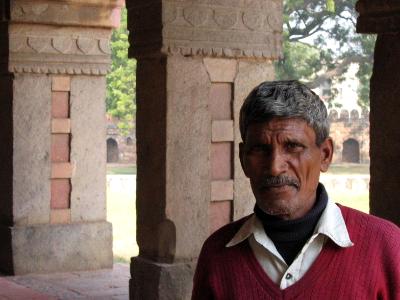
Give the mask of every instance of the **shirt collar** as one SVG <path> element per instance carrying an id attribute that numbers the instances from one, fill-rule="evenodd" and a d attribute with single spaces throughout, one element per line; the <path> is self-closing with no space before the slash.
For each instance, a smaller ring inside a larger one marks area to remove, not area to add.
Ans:
<path id="1" fill-rule="evenodd" d="M 344 248 L 353 246 L 354 244 L 350 239 L 344 219 L 340 209 L 335 203 L 330 200 L 329 199 L 327 205 L 322 214 L 317 224 L 313 235 L 323 234 L 332 240 L 337 245 Z M 265 234 L 261 221 L 260 222 L 254 213 L 241 227 L 231 240 L 226 245 L 226 247 L 235 246 L 246 239 L 253 234 L 257 241 L 264 240 L 261 244 L 272 242 Z M 266 237 L 268 241 L 265 241 Z"/>

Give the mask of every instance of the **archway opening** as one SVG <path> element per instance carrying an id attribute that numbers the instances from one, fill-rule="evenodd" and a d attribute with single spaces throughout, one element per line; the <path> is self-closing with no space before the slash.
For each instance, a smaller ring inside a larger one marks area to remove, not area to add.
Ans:
<path id="1" fill-rule="evenodd" d="M 342 162 L 347 163 L 360 163 L 360 147 L 358 142 L 354 139 L 351 138 L 346 140 L 343 144 L 342 157 Z"/>
<path id="2" fill-rule="evenodd" d="M 107 140 L 107 163 L 117 163 L 119 160 L 119 153 L 118 144 L 114 139 L 110 138 L 108 139 Z"/>

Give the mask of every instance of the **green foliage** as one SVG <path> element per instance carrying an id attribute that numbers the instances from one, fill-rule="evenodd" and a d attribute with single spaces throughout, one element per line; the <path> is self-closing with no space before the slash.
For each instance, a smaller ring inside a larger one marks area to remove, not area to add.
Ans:
<path id="1" fill-rule="evenodd" d="M 365 108 L 369 106 L 369 80 L 372 74 L 373 52 L 376 39 L 374 35 L 361 35 L 355 33 L 356 14 L 355 9 L 356 0 L 286 0 L 284 6 L 284 59 L 276 63 L 275 67 L 277 79 L 299 79 L 306 83 L 313 89 L 325 81 L 340 81 L 351 63 L 360 64 L 357 74 L 360 84 L 358 92 L 360 106 Z M 335 91 L 333 90 L 330 100 L 334 99 Z"/>
<path id="2" fill-rule="evenodd" d="M 107 86 L 106 107 L 107 113 L 119 120 L 118 125 L 121 131 L 122 135 L 128 135 L 133 128 L 134 124 L 134 117 L 136 110 L 135 98 L 136 96 L 136 61 L 132 59 L 128 59 L 128 48 L 129 46 L 127 24 L 127 12 L 125 8 L 122 12 L 120 28 L 113 31 L 111 39 L 112 61 L 111 71 L 107 76 Z"/>

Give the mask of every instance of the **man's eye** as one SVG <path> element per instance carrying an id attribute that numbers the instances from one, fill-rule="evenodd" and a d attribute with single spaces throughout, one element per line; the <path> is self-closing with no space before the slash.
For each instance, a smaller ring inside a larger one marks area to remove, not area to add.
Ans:
<path id="1" fill-rule="evenodd" d="M 267 147 L 263 145 L 256 145 L 252 147 L 251 146 L 250 152 L 253 153 L 265 153 L 263 152 L 267 151 Z"/>
<path id="2" fill-rule="evenodd" d="M 287 142 L 286 144 L 286 148 L 290 151 L 300 151 L 304 149 L 304 146 L 301 144 L 294 142 Z"/>

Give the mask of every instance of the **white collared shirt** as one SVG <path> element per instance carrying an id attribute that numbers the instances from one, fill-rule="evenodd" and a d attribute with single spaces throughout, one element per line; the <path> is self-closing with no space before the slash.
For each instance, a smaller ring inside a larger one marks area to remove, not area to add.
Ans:
<path id="1" fill-rule="evenodd" d="M 272 281 L 279 285 L 282 290 L 292 285 L 300 279 L 307 272 L 322 250 L 324 244 L 327 239 L 331 239 L 334 243 L 343 248 L 350 247 L 354 245 L 350 239 L 340 208 L 329 199 L 327 205 L 322 214 L 314 230 L 314 232 L 290 266 L 288 266 L 276 248 L 273 242 L 265 233 L 262 223 L 254 214 L 243 224 L 239 230 L 225 247 L 231 247 L 249 238 L 249 243 L 254 254 L 261 266 Z"/>

